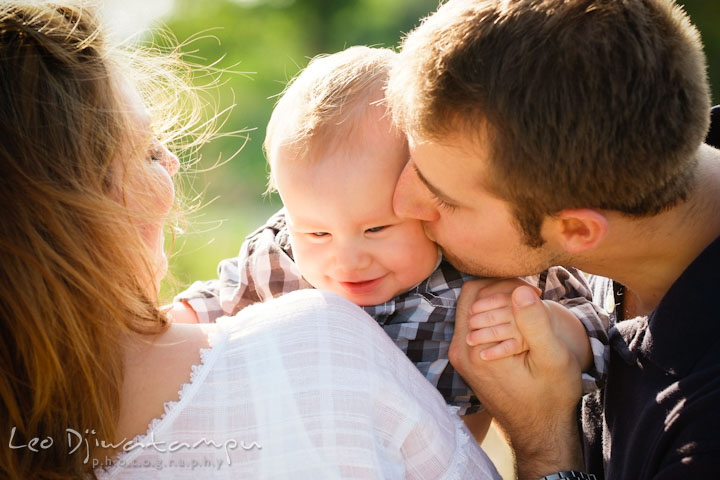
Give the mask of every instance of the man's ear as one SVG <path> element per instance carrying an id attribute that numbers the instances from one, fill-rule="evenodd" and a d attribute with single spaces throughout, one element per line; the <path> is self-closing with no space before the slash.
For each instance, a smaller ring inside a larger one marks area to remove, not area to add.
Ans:
<path id="1" fill-rule="evenodd" d="M 555 231 L 556 237 L 562 248 L 569 253 L 576 254 L 588 251 L 594 249 L 605 237 L 608 231 L 608 221 L 605 215 L 596 210 L 590 209 L 566 209 L 553 216 L 553 227 Z"/>

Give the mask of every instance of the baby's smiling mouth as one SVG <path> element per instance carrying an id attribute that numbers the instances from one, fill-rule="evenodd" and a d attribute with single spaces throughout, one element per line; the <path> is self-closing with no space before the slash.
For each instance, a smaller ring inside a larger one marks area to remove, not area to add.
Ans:
<path id="1" fill-rule="evenodd" d="M 356 294 L 368 293 L 377 287 L 385 277 L 386 275 L 381 276 L 370 280 L 356 281 L 351 282 L 347 281 L 338 281 L 339 284 L 346 290 L 351 293 Z"/>

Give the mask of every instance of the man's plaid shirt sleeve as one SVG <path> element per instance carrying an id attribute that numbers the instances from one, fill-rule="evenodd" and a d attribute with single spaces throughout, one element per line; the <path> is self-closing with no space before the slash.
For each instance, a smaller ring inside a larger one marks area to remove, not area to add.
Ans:
<path id="1" fill-rule="evenodd" d="M 247 237 L 238 256 L 221 261 L 218 266 L 218 279 L 202 282 L 195 282 L 186 290 L 175 297 L 175 301 L 181 301 L 189 305 L 196 313 L 201 323 L 213 322 L 219 317 L 225 315 L 231 316 L 250 304 L 261 302 L 297 290 L 311 287 L 302 277 L 291 256 L 288 232 L 285 223 L 284 211 L 280 210 L 261 227 Z"/>

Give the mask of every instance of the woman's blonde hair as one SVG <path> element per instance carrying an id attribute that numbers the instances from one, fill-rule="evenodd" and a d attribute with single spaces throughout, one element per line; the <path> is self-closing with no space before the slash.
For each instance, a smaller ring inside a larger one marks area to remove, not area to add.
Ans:
<path id="1" fill-rule="evenodd" d="M 154 134 L 162 141 L 187 143 L 188 130 L 171 128 L 180 118 L 169 114 L 169 122 L 159 122 L 156 114 L 175 111 L 167 105 L 149 109 L 157 131 L 144 139 L 137 138 L 137 121 L 127 107 L 127 84 L 145 94 L 147 100 L 158 101 L 158 84 L 166 88 L 164 98 L 184 108 L 174 88 L 183 71 L 176 54 L 147 56 L 110 46 L 104 37 L 97 17 L 89 7 L 5 1 L 0 4 L 0 197 L 4 217 L 0 225 L 0 362 L 1 431 L 15 445 L 26 445 L 34 438 L 55 443 L 49 448 L 3 448 L 0 457 L 0 478 L 78 478 L 92 471 L 82 448 L 71 455 L 65 445 L 69 428 L 89 437 L 95 455 L 94 438 L 111 443 L 115 438 L 123 373 L 123 340 L 129 333 L 156 334 L 166 330 L 168 323 L 156 306 L 154 287 L 148 287 L 148 280 L 157 276 L 152 258 L 139 233 L 138 222 L 150 220 L 150 212 L 132 210 L 125 200 L 137 192 L 129 191 L 128 174 L 150 160 L 146 144 Z M 145 71 L 144 75 L 132 76 L 130 71 Z"/>

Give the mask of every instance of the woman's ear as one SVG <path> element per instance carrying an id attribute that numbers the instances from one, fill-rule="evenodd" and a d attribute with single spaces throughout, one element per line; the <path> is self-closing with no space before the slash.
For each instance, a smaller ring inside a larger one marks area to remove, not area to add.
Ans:
<path id="1" fill-rule="evenodd" d="M 553 226 L 557 240 L 562 248 L 569 253 L 576 254 L 588 251 L 594 249 L 605 237 L 608 231 L 608 221 L 605 215 L 597 210 L 589 209 L 566 209 L 553 216 Z"/>

